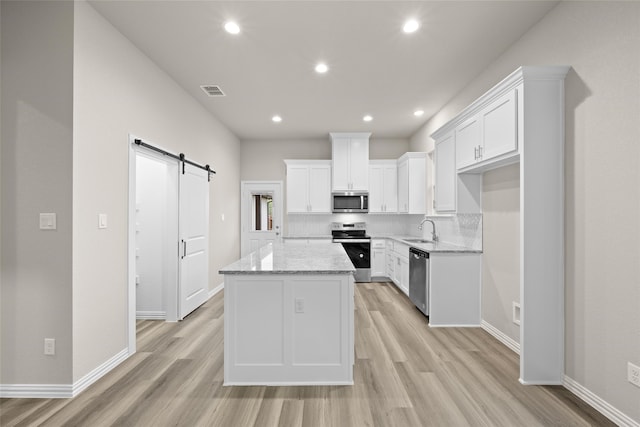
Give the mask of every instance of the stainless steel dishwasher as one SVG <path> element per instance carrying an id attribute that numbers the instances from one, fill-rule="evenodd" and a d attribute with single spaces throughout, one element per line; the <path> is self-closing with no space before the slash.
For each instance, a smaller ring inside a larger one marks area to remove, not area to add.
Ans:
<path id="1" fill-rule="evenodd" d="M 428 316 L 429 312 L 429 253 L 410 246 L 409 253 L 409 296 L 411 300 L 421 312 Z"/>

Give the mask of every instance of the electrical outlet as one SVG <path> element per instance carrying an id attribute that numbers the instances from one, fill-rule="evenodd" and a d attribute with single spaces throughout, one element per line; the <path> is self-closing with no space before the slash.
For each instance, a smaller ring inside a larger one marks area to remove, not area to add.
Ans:
<path id="1" fill-rule="evenodd" d="M 632 384 L 638 387 L 640 387 L 640 367 L 639 367 L 635 365 L 630 362 L 628 362 L 628 381 Z"/>
<path id="2" fill-rule="evenodd" d="M 298 313 L 304 313 L 304 298 L 296 298 L 295 301 L 295 312 Z"/>
<path id="3" fill-rule="evenodd" d="M 55 355 L 55 339 L 53 338 L 45 338 L 44 341 L 44 354 L 47 355 Z"/>

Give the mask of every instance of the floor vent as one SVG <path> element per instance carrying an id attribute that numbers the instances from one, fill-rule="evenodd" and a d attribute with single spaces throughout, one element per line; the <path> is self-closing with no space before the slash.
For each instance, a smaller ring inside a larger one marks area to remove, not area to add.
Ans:
<path id="1" fill-rule="evenodd" d="M 226 96 L 224 92 L 222 90 L 218 85 L 202 85 L 201 88 L 209 97 L 217 97 Z"/>

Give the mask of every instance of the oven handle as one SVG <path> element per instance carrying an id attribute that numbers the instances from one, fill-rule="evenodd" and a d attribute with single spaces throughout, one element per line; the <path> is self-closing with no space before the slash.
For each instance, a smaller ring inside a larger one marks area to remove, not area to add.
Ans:
<path id="1" fill-rule="evenodd" d="M 371 240 L 369 239 L 333 239 L 333 242 L 336 243 L 370 243 Z"/>

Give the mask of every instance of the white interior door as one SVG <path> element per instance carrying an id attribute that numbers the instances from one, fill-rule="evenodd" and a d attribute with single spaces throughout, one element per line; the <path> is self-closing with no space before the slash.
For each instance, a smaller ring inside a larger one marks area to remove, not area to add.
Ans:
<path id="1" fill-rule="evenodd" d="M 282 235 L 282 217 L 283 213 L 282 190 L 282 181 L 242 181 L 241 195 L 242 199 L 241 212 L 242 217 L 241 246 L 241 254 L 244 256 L 269 243 L 281 241 Z"/>
<path id="2" fill-rule="evenodd" d="M 184 173 L 180 173 L 180 205 L 179 209 L 180 235 L 180 249 L 179 318 L 182 319 L 206 301 L 208 294 L 208 286 L 209 210 L 209 192 L 208 171 L 184 163 Z"/>

